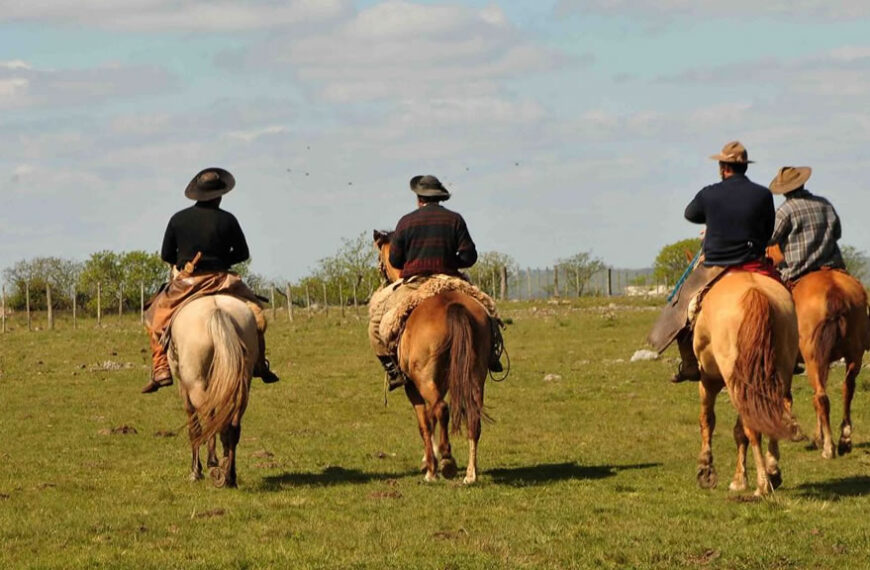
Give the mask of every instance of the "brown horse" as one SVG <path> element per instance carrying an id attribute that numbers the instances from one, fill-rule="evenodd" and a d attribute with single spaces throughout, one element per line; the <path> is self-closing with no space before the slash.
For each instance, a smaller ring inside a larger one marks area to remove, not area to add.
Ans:
<path id="1" fill-rule="evenodd" d="M 787 411 L 793 370 L 797 356 L 798 334 L 794 306 L 787 290 L 773 279 L 754 273 L 734 270 L 720 278 L 705 296 L 695 326 L 694 349 L 699 361 L 702 375 L 699 392 L 701 402 L 700 423 L 702 443 L 697 476 L 701 488 L 712 488 L 717 482 L 712 453 L 712 436 L 715 425 L 715 400 L 721 389 L 726 388 L 739 415 L 733 432 L 738 451 L 736 471 L 729 488 L 734 491 L 745 490 L 747 486 L 746 467 L 747 445 L 751 446 L 756 469 L 757 481 L 756 495 L 766 494 L 780 485 L 782 480 L 778 463 L 779 457 L 778 440 L 790 434 Z M 762 457 L 761 446 L 762 434 L 769 436 L 767 457 Z"/>
<path id="2" fill-rule="evenodd" d="M 171 342 L 169 360 L 173 375 L 177 379 L 187 415 L 192 457 L 190 480 L 197 480 L 203 477 L 199 456 L 201 444 L 208 442 L 208 464 L 215 486 L 236 486 L 236 449 L 240 436 L 240 423 L 247 405 L 253 368 L 258 355 L 257 327 L 254 315 L 244 301 L 225 295 L 211 295 L 194 300 L 180 308 L 171 325 Z M 221 438 L 224 457 L 219 464 L 215 451 L 217 434 Z"/>
<path id="3" fill-rule="evenodd" d="M 814 392 L 813 401 L 817 419 L 814 441 L 816 446 L 821 449 L 823 458 L 833 458 L 835 454 L 830 424 L 830 403 L 825 391 L 831 362 L 844 358 L 846 366 L 843 388 L 843 417 L 837 451 L 841 456 L 852 451 L 851 404 L 855 390 L 856 380 L 861 368 L 864 352 L 870 348 L 870 322 L 867 311 L 867 295 L 861 283 L 846 273 L 841 271 L 823 269 L 809 273 L 799 279 L 793 287 L 792 292 L 797 314 L 800 342 L 800 351 L 806 365 L 807 374 Z M 779 246 L 769 248 L 768 253 L 777 265 L 783 258 Z"/>
<path id="4" fill-rule="evenodd" d="M 454 420 L 453 431 L 457 432 L 463 424 L 466 429 L 469 445 L 469 457 L 464 484 L 471 484 L 477 480 L 477 447 L 481 431 L 481 421 L 485 414 L 483 410 L 484 385 L 488 372 L 488 360 L 492 343 L 489 317 L 479 302 L 457 291 L 449 291 L 431 297 L 422 302 L 413 310 L 408 318 L 398 346 L 399 366 L 409 381 L 405 385 L 406 394 L 415 411 L 424 447 L 423 468 L 426 481 L 435 481 L 439 470 L 445 478 L 455 477 L 457 470 L 456 461 L 452 456 L 448 430 L 451 412 Z M 385 279 L 389 282 L 399 279 L 399 271 L 389 264 L 389 234 L 375 231 L 374 237 Z M 436 422 L 440 427 L 440 441 L 435 445 Z M 450 391 L 450 408 L 444 400 Z"/>

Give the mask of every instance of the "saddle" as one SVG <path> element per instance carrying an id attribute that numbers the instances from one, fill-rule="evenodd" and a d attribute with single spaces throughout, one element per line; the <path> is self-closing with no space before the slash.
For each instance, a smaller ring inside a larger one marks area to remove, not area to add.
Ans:
<path id="1" fill-rule="evenodd" d="M 389 347 L 391 351 L 396 351 L 408 318 L 414 309 L 427 299 L 442 293 L 454 291 L 467 295 L 479 303 L 484 309 L 496 328 L 503 326 L 493 299 L 479 288 L 462 278 L 441 274 L 430 276 L 416 276 L 398 281 L 384 289 L 393 293 L 400 287 L 405 288 L 404 294 L 396 304 L 385 312 L 380 322 L 379 333 L 385 345 Z"/>

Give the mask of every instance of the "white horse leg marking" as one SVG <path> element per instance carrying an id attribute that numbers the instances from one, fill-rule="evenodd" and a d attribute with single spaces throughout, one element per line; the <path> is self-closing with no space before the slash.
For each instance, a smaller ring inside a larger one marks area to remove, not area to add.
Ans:
<path id="1" fill-rule="evenodd" d="M 469 462 L 464 480 L 464 484 L 472 484 L 476 482 L 477 476 L 477 442 L 473 439 L 469 439 Z"/>

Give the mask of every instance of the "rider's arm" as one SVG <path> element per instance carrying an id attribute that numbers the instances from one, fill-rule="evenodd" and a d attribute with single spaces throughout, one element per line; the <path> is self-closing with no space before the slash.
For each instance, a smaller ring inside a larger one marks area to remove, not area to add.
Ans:
<path id="1" fill-rule="evenodd" d="M 702 224 L 706 223 L 706 219 L 702 191 L 695 196 L 695 197 L 686 207 L 684 215 L 687 220 L 694 223 Z"/>
<path id="2" fill-rule="evenodd" d="M 457 256 L 458 268 L 464 268 L 471 267 L 476 261 L 478 256 L 475 245 L 464 221 L 460 216 L 457 226 L 457 233 L 458 241 Z"/>
<path id="3" fill-rule="evenodd" d="M 177 242 L 171 219 L 167 226 L 164 236 L 161 251 L 161 259 L 166 262 L 174 266 L 177 264 Z"/>
<path id="4" fill-rule="evenodd" d="M 249 248 L 242 230 L 238 222 L 234 216 L 231 216 L 230 220 L 228 248 L 227 262 L 231 265 L 245 261 L 250 257 Z"/>
<path id="5" fill-rule="evenodd" d="M 782 245 L 791 230 L 790 219 L 784 208 L 780 208 L 775 215 L 775 225 L 768 245 Z"/>
<path id="6" fill-rule="evenodd" d="M 403 269 L 406 259 L 404 238 L 404 234 L 397 228 L 390 240 L 389 261 L 392 266 L 397 269 Z"/>

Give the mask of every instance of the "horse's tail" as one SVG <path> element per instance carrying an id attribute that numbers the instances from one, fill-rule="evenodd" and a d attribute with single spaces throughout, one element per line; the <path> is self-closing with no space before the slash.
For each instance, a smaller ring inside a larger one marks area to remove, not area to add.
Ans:
<path id="1" fill-rule="evenodd" d="M 446 348 L 449 352 L 448 389 L 451 396 L 450 405 L 453 422 L 452 431 L 457 433 L 463 424 L 467 427 L 478 424 L 486 415 L 483 409 L 483 382 L 479 379 L 480 356 L 475 345 L 473 323 L 470 312 L 461 304 L 453 303 L 447 307 L 448 338 Z"/>
<path id="2" fill-rule="evenodd" d="M 201 430 L 193 445 L 198 446 L 225 429 L 233 420 L 238 421 L 247 404 L 250 385 L 246 370 L 246 348 L 233 322 L 226 312 L 217 307 L 210 316 L 207 327 L 214 346 L 214 352 L 208 375 L 208 384 L 206 392 L 206 400 L 199 410 Z"/>
<path id="3" fill-rule="evenodd" d="M 775 348 L 773 334 L 773 316 L 770 302 L 763 292 L 756 288 L 751 288 L 744 295 L 741 302 L 744 313 L 737 337 L 737 356 L 729 388 L 730 395 L 746 426 L 776 439 L 783 439 L 790 435 L 784 402 L 788 392 L 785 379 L 777 372 Z"/>
<path id="4" fill-rule="evenodd" d="M 846 301 L 844 291 L 832 280 L 826 292 L 825 301 L 825 319 L 818 323 L 812 333 L 811 337 L 815 360 L 819 363 L 824 363 L 829 361 L 833 350 L 838 341 L 846 337 L 848 320 L 849 307 Z"/>

